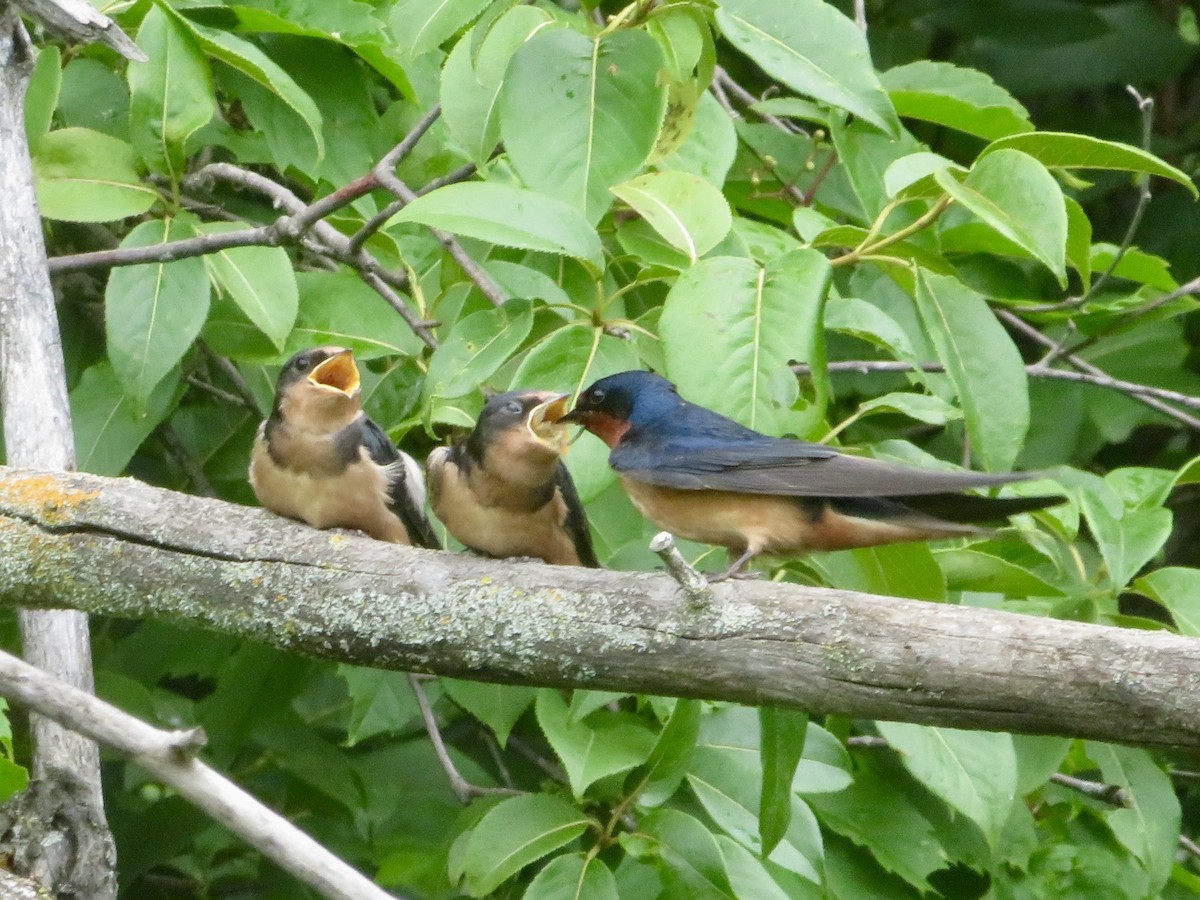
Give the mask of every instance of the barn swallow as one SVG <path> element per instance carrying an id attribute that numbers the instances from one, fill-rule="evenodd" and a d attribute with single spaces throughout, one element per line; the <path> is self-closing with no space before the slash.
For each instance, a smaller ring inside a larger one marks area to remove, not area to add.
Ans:
<path id="1" fill-rule="evenodd" d="M 424 512 L 425 492 L 421 468 L 412 458 L 395 447 L 381 428 L 363 412 L 360 400 L 360 376 L 350 350 L 332 345 L 298 352 L 285 365 L 279 377 L 272 414 L 261 424 L 251 454 L 249 480 L 261 504 L 275 513 L 306 522 L 315 528 L 355 528 L 379 540 L 438 549 L 439 543 Z"/>
<path id="2" fill-rule="evenodd" d="M 768 436 L 682 398 L 670 381 L 649 372 L 627 371 L 594 382 L 563 421 L 578 422 L 611 447 L 610 462 L 639 513 L 678 537 L 726 547 L 733 562 L 714 582 L 735 576 L 757 554 L 790 555 L 812 550 L 835 550 L 946 537 L 988 533 L 970 522 L 992 520 L 1062 502 L 1061 497 L 987 498 L 959 493 L 964 489 L 1000 485 L 1033 477 L 1021 474 L 948 473 L 848 455 L 824 445 Z"/>
<path id="3" fill-rule="evenodd" d="M 569 429 L 558 422 L 567 411 L 569 395 L 535 391 L 498 394 L 487 402 L 471 434 L 457 446 L 434 449 L 427 461 L 432 508 L 451 534 L 469 548 L 492 557 L 534 556 L 552 564 L 597 567 L 586 516 L 569 473 L 560 458 L 566 449 Z"/>

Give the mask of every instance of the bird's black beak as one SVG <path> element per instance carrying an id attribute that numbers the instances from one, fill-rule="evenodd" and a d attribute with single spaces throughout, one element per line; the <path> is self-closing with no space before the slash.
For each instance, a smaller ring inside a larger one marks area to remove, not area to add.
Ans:
<path id="1" fill-rule="evenodd" d="M 337 352 L 315 367 L 308 377 L 309 382 L 320 387 L 335 390 L 347 396 L 354 396 L 360 388 L 360 375 L 354 361 L 352 350 L 345 349 Z"/>
<path id="2" fill-rule="evenodd" d="M 587 417 L 589 411 L 582 410 L 577 406 L 572 410 L 564 414 L 559 420 L 560 422 L 576 424 L 583 424 Z"/>
<path id="3" fill-rule="evenodd" d="M 560 454 L 565 453 L 568 444 L 566 428 L 560 424 L 565 421 L 570 394 L 551 394 L 531 409 L 526 418 L 526 427 L 531 435 L 537 440 Z"/>

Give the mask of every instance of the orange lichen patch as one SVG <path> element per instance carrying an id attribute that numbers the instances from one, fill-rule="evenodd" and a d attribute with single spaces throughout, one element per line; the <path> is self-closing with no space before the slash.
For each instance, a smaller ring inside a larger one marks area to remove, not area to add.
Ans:
<path id="1" fill-rule="evenodd" d="M 84 490 L 71 485 L 64 477 L 43 473 L 25 474 L 10 472 L 0 479 L 0 508 L 11 513 L 41 518 L 65 518 L 64 513 L 100 496 L 100 490 Z"/>

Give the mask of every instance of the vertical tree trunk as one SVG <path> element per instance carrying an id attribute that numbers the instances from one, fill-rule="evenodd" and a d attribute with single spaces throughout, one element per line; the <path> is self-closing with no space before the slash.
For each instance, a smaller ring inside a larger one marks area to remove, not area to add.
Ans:
<path id="1" fill-rule="evenodd" d="M 75 456 L 60 337 L 33 186 L 33 176 L 24 127 L 24 95 L 32 65 L 32 47 L 14 8 L 0 0 L 0 198 L 0 364 L 0 395 L 8 464 L 72 470 Z M 113 854 L 103 809 L 97 744 L 38 716 L 31 716 L 35 754 L 32 774 L 39 780 L 76 782 L 74 795 L 88 803 L 87 815 L 72 820 L 90 822 L 102 835 L 101 844 L 107 846 L 107 876 L 86 878 L 94 897 L 116 896 L 112 870 Z M 94 690 L 87 617 L 79 612 L 63 611 L 22 611 L 20 621 L 26 661 L 88 691 Z M 66 877 L 79 884 L 79 873 L 66 874 L 84 861 L 76 859 L 49 860 L 54 842 L 48 842 L 40 856 L 41 876 Z M 77 847 L 95 844 L 94 837 L 84 841 L 56 842 Z"/>

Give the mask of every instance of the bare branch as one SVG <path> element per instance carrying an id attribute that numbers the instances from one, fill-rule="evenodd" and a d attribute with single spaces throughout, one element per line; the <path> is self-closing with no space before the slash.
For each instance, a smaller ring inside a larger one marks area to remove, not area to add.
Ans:
<path id="1" fill-rule="evenodd" d="M 672 535 L 664 531 L 655 535 L 648 548 L 662 559 L 668 572 L 678 583 L 691 603 L 699 608 L 713 603 L 713 595 L 706 577 L 690 565 L 678 550 Z"/>
<path id="2" fill-rule="evenodd" d="M 11 656 L 0 651 L 0 694 L 81 733 L 130 755 L 134 761 L 322 895 L 337 900 L 395 900 L 392 896 L 242 789 L 193 757 L 205 742 L 202 730 L 162 731 Z"/>
<path id="3" fill-rule="evenodd" d="M 257 510 L 153 488 L 132 480 L 0 469 L 0 602 L 33 606 L 67 605 L 109 614 L 195 624 L 301 653 L 359 664 L 500 682 L 709 698 L 793 707 L 857 718 L 902 720 L 954 727 L 1065 735 L 1157 747 L 1200 748 L 1200 641 L 1175 635 L 765 581 L 713 585 L 714 604 L 697 610 L 667 576 L 480 559 L 319 532 Z"/>
<path id="4" fill-rule="evenodd" d="M 1119 785 L 1110 784 L 1082 779 L 1069 775 L 1056 772 L 1050 776 L 1050 781 L 1080 793 L 1099 802 L 1112 806 L 1124 808 L 1130 808 L 1134 806 L 1133 799 L 1126 788 Z"/>

